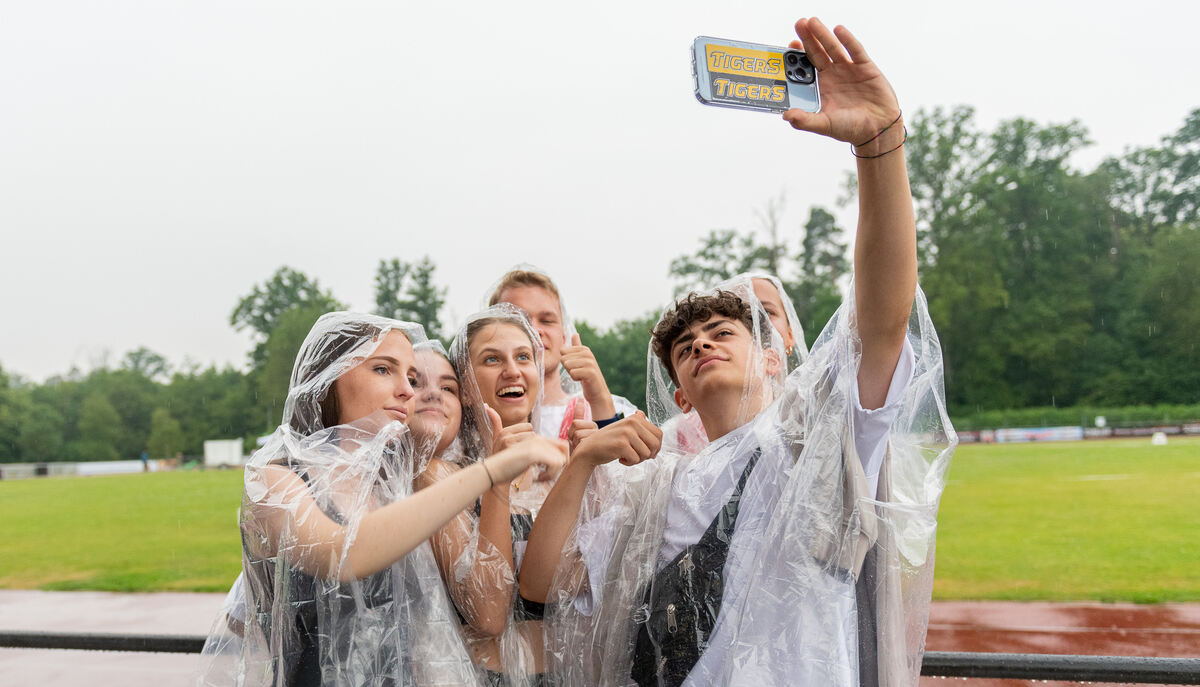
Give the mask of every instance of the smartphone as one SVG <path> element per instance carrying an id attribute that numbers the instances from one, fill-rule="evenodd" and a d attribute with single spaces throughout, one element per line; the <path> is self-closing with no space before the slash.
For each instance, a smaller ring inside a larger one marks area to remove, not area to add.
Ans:
<path id="1" fill-rule="evenodd" d="M 802 50 L 702 36 L 695 38 L 692 55 L 696 97 L 702 104 L 777 113 L 793 108 L 814 112 L 821 110 L 816 70 Z"/>

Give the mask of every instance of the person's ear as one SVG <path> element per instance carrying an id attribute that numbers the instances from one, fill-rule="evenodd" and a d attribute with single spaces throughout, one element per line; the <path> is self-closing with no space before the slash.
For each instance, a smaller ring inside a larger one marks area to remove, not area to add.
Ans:
<path id="1" fill-rule="evenodd" d="M 764 351 L 764 356 L 766 373 L 770 376 L 774 376 L 779 375 L 783 367 L 781 358 L 776 350 L 772 349 L 768 349 Z"/>
<path id="2" fill-rule="evenodd" d="M 683 413 L 687 413 L 691 411 L 693 407 L 691 403 L 687 399 L 686 395 L 682 389 L 677 388 L 674 393 L 674 401 Z"/>

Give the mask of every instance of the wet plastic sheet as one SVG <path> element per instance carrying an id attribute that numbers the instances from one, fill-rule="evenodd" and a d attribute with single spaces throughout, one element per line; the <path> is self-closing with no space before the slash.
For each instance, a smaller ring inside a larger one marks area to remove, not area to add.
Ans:
<path id="1" fill-rule="evenodd" d="M 778 277 L 764 272 L 747 272 L 735 276 L 718 284 L 712 291 L 725 290 L 738 295 L 749 303 L 764 305 L 763 312 L 759 315 L 771 321 L 774 331 L 768 340 L 761 340 L 762 344 L 777 352 L 786 363 L 788 371 L 796 369 L 807 357 L 804 331 L 792 302 Z M 664 450 L 667 454 L 676 453 L 695 455 L 709 443 L 702 422 L 695 411 L 683 412 L 676 406 L 673 396 L 675 385 L 666 370 L 651 352 L 649 356 L 647 394 L 648 414 L 663 430 Z M 774 304 L 769 311 L 758 296 L 764 284 L 768 298 L 773 296 L 783 308 L 778 317 L 773 317 Z M 790 347 L 784 337 L 791 339 Z"/>
<path id="2" fill-rule="evenodd" d="M 400 330 L 415 344 L 424 338 L 418 326 L 368 315 L 332 313 L 321 318 L 305 340 L 295 366 L 281 426 L 247 466 L 240 519 L 243 544 L 243 576 L 205 646 L 197 685 L 284 685 L 299 684 L 392 685 L 480 685 L 480 674 L 473 666 L 428 543 L 424 543 L 394 563 L 370 575 L 358 575 L 348 555 L 366 515 L 412 494 L 414 474 L 421 469 L 407 426 L 380 412 L 350 423 L 326 428 L 321 409 L 335 380 L 364 360 L 390 331 Z"/>
<path id="3" fill-rule="evenodd" d="M 492 672 L 491 680 L 502 685 L 533 685 L 541 651 L 541 621 L 531 618 L 517 595 L 515 580 L 529 530 L 552 484 L 526 475 L 510 484 L 504 518 L 509 527 L 508 538 L 494 546 L 481 533 L 481 520 L 485 515 L 483 502 L 477 512 L 463 513 L 433 539 L 443 565 L 443 572 L 458 610 L 464 620 L 464 634 L 478 663 Z M 503 302 L 468 317 L 453 341 L 449 354 L 461 384 L 463 420 L 456 445 L 460 453 L 451 459 L 463 466 L 486 457 L 495 438 L 484 407 L 484 398 L 497 389 L 484 390 L 474 368 L 479 362 L 472 353 L 473 336 L 485 334 L 484 328 L 493 325 L 515 327 L 532 343 L 538 388 L 526 390 L 533 395 L 529 413 L 535 431 L 539 431 L 543 353 L 541 339 L 522 310 Z M 435 479 L 446 479 L 452 472 L 444 464 Z"/>
<path id="4" fill-rule="evenodd" d="M 645 592 L 685 547 L 674 534 L 687 519 L 689 504 L 708 514 L 719 509 L 753 456 L 759 456 L 747 483 L 718 593 L 696 602 L 719 611 L 712 632 L 700 638 L 702 655 L 683 684 L 916 685 L 919 673 L 932 581 L 936 511 L 956 437 L 945 412 L 941 354 L 922 293 L 917 292 L 907 339 L 909 379 L 893 380 L 882 468 L 869 480 L 858 455 L 857 427 L 875 411 L 856 411 L 858 354 L 851 295 L 821 334 L 806 361 L 777 384 L 763 359 L 781 352 L 754 312 L 755 346 L 764 353 L 748 362 L 741 411 L 748 419 L 744 426 L 698 448 L 665 447 L 657 459 L 630 469 L 608 464 L 593 477 L 575 534 L 569 540 L 551 592 L 547 621 L 547 661 L 562 684 L 630 685 L 639 630 L 657 612 Z M 666 370 L 651 356 L 651 412 L 669 417 Z"/>

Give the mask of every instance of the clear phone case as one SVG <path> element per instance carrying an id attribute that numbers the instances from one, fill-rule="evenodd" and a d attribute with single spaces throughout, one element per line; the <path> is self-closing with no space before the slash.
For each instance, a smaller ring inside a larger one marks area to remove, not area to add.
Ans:
<path id="1" fill-rule="evenodd" d="M 696 97 L 702 104 L 777 113 L 796 107 L 812 113 L 821 110 L 816 71 L 803 53 L 789 48 L 700 36 L 695 39 L 692 54 Z"/>

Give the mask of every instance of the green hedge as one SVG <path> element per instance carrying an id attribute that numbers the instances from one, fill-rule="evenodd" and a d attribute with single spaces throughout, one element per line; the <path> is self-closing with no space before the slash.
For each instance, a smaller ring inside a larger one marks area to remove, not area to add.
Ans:
<path id="1" fill-rule="evenodd" d="M 1127 406 L 1107 407 L 1078 406 L 1063 408 L 1043 407 L 982 411 L 967 415 L 957 415 L 952 418 L 955 429 L 962 431 L 1019 427 L 1080 426 L 1093 427 L 1096 416 L 1104 416 L 1109 427 L 1124 427 L 1179 423 L 1200 420 L 1200 404 L 1184 405 Z"/>

